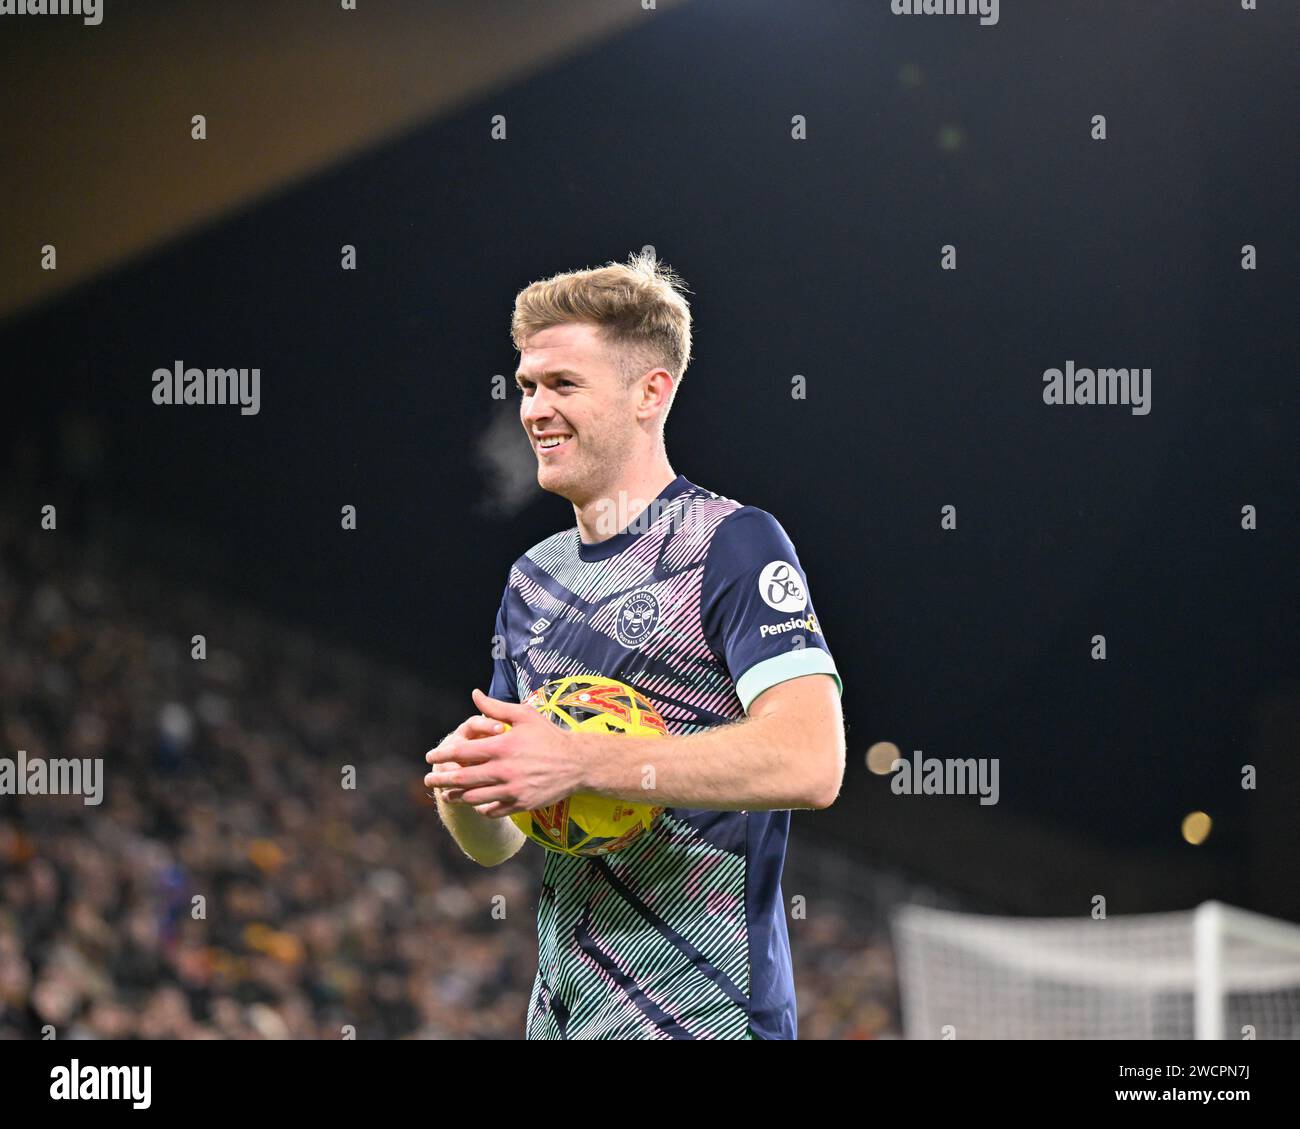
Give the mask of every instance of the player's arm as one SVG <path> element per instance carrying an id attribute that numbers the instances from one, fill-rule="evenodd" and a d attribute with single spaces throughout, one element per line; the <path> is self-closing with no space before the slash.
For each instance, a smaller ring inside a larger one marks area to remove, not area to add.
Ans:
<path id="1" fill-rule="evenodd" d="M 509 819 L 491 818 L 481 812 L 494 810 L 498 805 L 490 803 L 476 807 L 453 801 L 459 798 L 462 789 L 433 788 L 440 817 L 444 825 L 467 856 L 485 867 L 497 866 L 512 857 L 526 841 L 526 837 Z M 497 731 L 497 724 L 479 714 L 468 719 L 444 739 L 437 748 L 425 756 L 430 763 L 434 754 L 455 753 L 456 749 L 470 741 L 490 735 Z M 453 761 L 440 767 L 460 766 Z"/>
<path id="2" fill-rule="evenodd" d="M 546 721 L 532 709 L 474 692 L 474 701 L 488 717 L 511 725 L 510 731 L 479 738 L 461 752 L 467 763 L 454 768 L 442 761 L 426 781 L 448 788 L 453 803 L 475 808 L 494 819 L 544 805 L 580 791 L 634 802 L 710 810 L 776 810 L 830 807 L 838 793 L 845 765 L 845 743 L 837 680 L 819 672 L 788 678 L 757 691 L 746 719 L 696 734 L 637 740 L 618 734 L 566 731 Z"/>
<path id="3" fill-rule="evenodd" d="M 574 735 L 590 742 L 582 757 L 581 791 L 638 802 L 711 810 L 827 809 L 839 794 L 845 767 L 846 746 L 839 690 L 833 677 L 820 673 L 796 677 L 766 689 L 756 697 L 745 720 L 699 733 L 650 741 L 629 741 L 616 735 Z"/>

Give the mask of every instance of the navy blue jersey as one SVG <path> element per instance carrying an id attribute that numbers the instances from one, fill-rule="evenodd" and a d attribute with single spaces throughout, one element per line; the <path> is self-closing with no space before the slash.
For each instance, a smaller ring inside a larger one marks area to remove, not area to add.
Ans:
<path id="1" fill-rule="evenodd" d="M 824 674 L 843 687 L 811 602 L 806 577 L 788 536 L 772 515 L 704 490 L 679 475 L 625 530 L 602 542 L 583 544 L 576 527 L 546 539 L 513 564 L 496 621 L 497 649 L 490 695 L 517 703 L 550 679 L 585 674 L 620 679 L 648 697 L 674 736 L 740 720 L 764 690 L 795 677 Z M 547 851 L 538 915 L 539 966 L 527 1019 L 527 1038 L 747 1038 L 795 1038 L 796 1006 L 781 882 L 790 811 L 716 811 L 667 807 L 647 832 L 619 852 L 599 857 L 574 857 Z"/>

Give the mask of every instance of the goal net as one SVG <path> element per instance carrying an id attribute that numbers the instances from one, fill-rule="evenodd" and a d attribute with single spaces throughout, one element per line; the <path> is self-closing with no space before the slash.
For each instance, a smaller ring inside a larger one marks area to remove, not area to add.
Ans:
<path id="1" fill-rule="evenodd" d="M 911 905 L 897 910 L 892 922 L 905 1035 L 909 1039 L 1300 1039 L 1300 926 L 1209 901 L 1190 911 L 1113 917 L 1034 919 L 984 916 Z"/>

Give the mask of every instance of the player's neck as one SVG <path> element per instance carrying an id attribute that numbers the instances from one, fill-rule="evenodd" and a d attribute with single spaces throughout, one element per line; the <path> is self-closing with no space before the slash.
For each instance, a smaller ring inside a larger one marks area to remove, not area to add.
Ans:
<path id="1" fill-rule="evenodd" d="M 581 541 L 585 544 L 599 543 L 625 530 L 676 477 L 665 455 L 656 460 L 652 465 L 607 487 L 583 506 L 574 506 L 576 521 Z"/>

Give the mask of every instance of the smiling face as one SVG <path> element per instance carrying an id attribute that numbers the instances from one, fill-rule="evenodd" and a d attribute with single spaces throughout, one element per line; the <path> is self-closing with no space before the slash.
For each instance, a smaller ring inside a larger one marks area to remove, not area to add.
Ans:
<path id="1" fill-rule="evenodd" d="M 638 380 L 628 387 L 616 364 L 616 355 L 593 324 L 570 323 L 539 330 L 524 344 L 516 380 L 521 391 L 520 418 L 537 458 L 539 486 L 581 506 L 608 493 L 607 486 L 620 481 L 625 468 L 648 449 L 648 433 L 637 407 L 643 403 Z"/>

